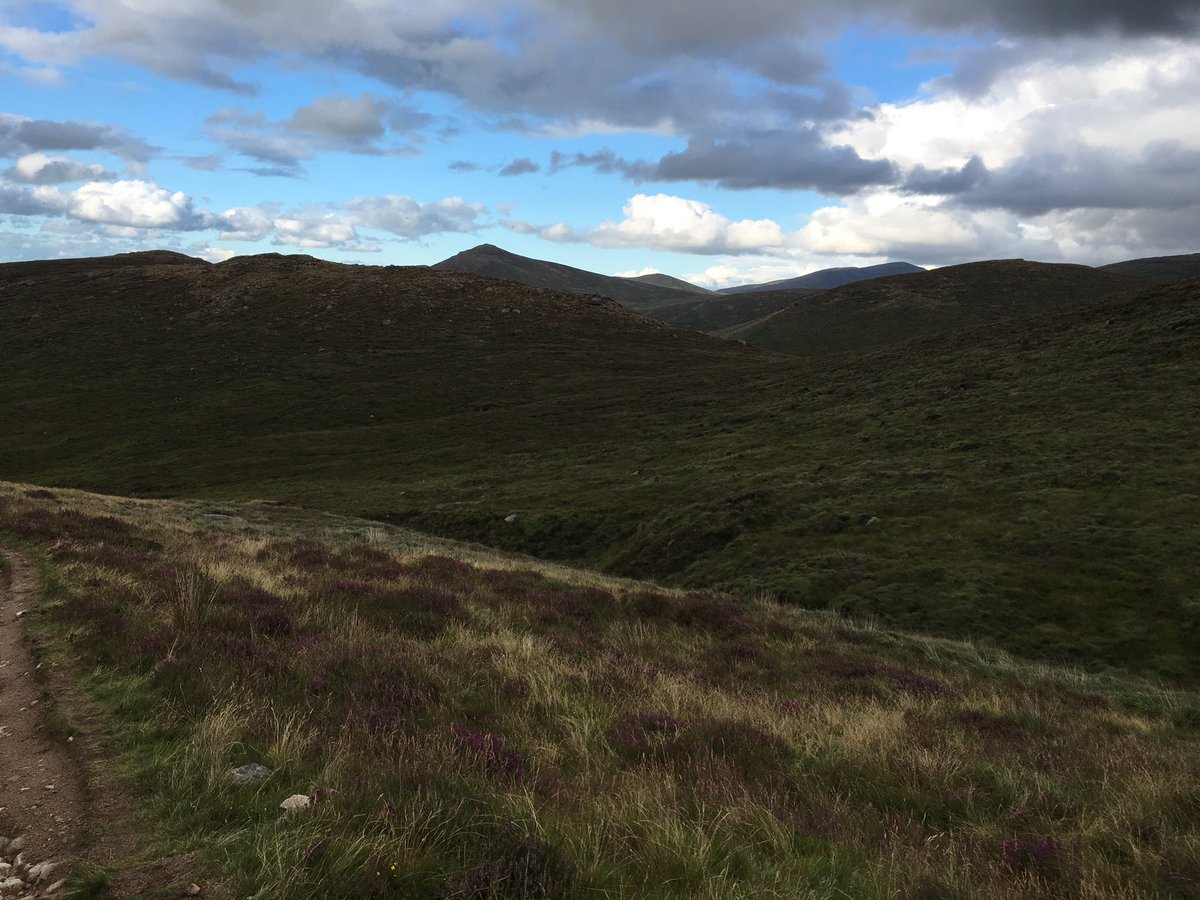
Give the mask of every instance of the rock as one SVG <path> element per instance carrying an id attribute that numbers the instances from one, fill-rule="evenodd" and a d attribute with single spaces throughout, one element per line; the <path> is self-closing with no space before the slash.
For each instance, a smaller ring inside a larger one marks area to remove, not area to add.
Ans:
<path id="1" fill-rule="evenodd" d="M 15 892 L 24 888 L 25 884 L 20 878 L 14 877 L 10 877 L 0 881 L 0 893 Z"/>
<path id="2" fill-rule="evenodd" d="M 504 518 L 504 522 L 508 524 L 512 524 L 517 520 L 518 516 L 514 513 L 509 515 Z"/>
<path id="3" fill-rule="evenodd" d="M 286 799 L 280 804 L 280 808 L 289 812 L 303 810 L 309 808 L 312 804 L 312 797 L 302 794 L 294 794 Z"/>
<path id="4" fill-rule="evenodd" d="M 230 770 L 226 773 L 230 780 L 239 785 L 247 785 L 260 783 L 265 781 L 271 777 L 272 771 L 258 763 L 250 763 Z"/>
<path id="5" fill-rule="evenodd" d="M 858 523 L 862 526 L 873 526 L 880 523 L 881 519 L 873 515 L 867 514 L 859 516 Z"/>
<path id="6" fill-rule="evenodd" d="M 55 894 L 64 888 L 66 884 L 66 879 L 60 879 L 60 880 L 51 885 L 43 891 L 43 896 Z"/>
<path id="7" fill-rule="evenodd" d="M 49 861 L 45 861 L 33 866 L 29 870 L 29 879 L 35 883 L 49 880 L 50 874 L 58 868 L 58 864 Z"/>
<path id="8" fill-rule="evenodd" d="M 28 611 L 26 610 L 20 610 L 15 613 L 15 618 L 20 619 L 26 615 Z"/>
<path id="9" fill-rule="evenodd" d="M 195 883 L 190 883 L 183 893 L 183 896 L 191 897 L 194 896 L 199 896 L 202 892 L 201 886 Z"/>
<path id="10" fill-rule="evenodd" d="M 234 526 L 241 526 L 248 523 L 244 518 L 237 516 L 225 514 L 210 513 L 201 515 L 205 521 L 215 525 Z"/>

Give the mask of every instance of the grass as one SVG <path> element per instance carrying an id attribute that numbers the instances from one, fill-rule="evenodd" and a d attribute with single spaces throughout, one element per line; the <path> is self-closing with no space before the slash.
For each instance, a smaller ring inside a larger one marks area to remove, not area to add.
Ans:
<path id="1" fill-rule="evenodd" d="M 658 587 L 446 542 L 378 524 L 262 504 L 205 504 L 125 500 L 63 490 L 52 500 L 0 484 L 0 533 L 43 561 L 45 590 L 32 621 L 46 652 L 68 661 L 110 720 L 162 852 L 200 851 L 212 896 L 450 897 L 1188 897 L 1200 890 L 1200 696 L 1139 680 L 1021 662 L 996 649 L 910 634 L 774 602 Z M 238 788 L 225 773 L 253 761 L 273 770 L 261 785 Z M 285 814 L 278 804 L 295 792 L 315 798 L 307 811 Z"/>
<path id="2" fill-rule="evenodd" d="M 1137 298 L 1010 321 L 870 352 L 794 360 L 671 329 L 583 300 L 445 272 L 337 266 L 299 258 L 256 258 L 204 265 L 28 264 L 0 267 L 7 289 L 0 298 L 0 476 L 147 497 L 204 497 L 214 508 L 253 498 L 358 516 L 681 587 L 758 595 L 902 628 L 986 642 L 1026 657 L 1102 670 L 1113 667 L 1194 685 L 1200 673 L 1195 604 L 1200 588 L 1192 529 L 1200 514 L 1197 330 L 1198 285 L 1160 288 Z"/>

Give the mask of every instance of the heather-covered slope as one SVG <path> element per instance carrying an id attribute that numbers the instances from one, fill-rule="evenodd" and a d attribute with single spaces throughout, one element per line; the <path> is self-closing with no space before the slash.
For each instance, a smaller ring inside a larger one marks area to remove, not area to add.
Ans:
<path id="1" fill-rule="evenodd" d="M 110 809 L 95 807 L 72 885 L 77 895 L 98 896 L 135 869 L 159 876 L 159 890 L 136 895 L 178 897 L 192 880 L 210 897 L 635 898 L 955 898 L 1188 897 L 1198 885 L 1200 706 L 1195 692 L 1169 691 L 1141 681 L 1021 664 L 994 650 L 875 628 L 765 600 L 668 590 L 464 547 L 368 522 L 261 504 L 152 503 L 0 483 L 0 540 L 39 564 L 44 592 L 23 617 L 45 668 L 71 673 L 90 707 L 46 693 L 56 736 L 107 751 L 90 759 L 91 777 L 127 778 L 138 818 L 113 824 Z M 104 855 L 112 829 L 150 834 L 122 858 Z M 259 781 L 238 785 L 230 772 L 258 765 Z"/>

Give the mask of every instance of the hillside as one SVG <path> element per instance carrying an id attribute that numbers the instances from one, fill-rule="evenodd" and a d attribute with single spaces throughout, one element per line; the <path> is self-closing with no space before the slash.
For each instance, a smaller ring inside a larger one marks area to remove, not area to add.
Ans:
<path id="1" fill-rule="evenodd" d="M 41 594 L 4 628 L 27 628 L 45 682 L 46 742 L 70 742 L 87 763 L 88 819 L 69 887 L 71 896 L 182 897 L 190 882 L 205 897 L 404 897 L 568 900 L 578 897 L 679 898 L 963 897 L 1003 900 L 1073 897 L 1186 897 L 1196 884 L 1200 697 L 1138 681 L 1021 664 L 992 649 L 884 630 L 763 600 L 674 591 L 457 545 L 374 523 L 270 505 L 145 502 L 0 482 L 0 544 L 0 583 L 41 573 Z M 121 790 L 134 819 L 95 798 Z M 25 825 L 9 807 L 0 828 Z"/>
<path id="2" fill-rule="evenodd" d="M 678 278 L 658 273 L 632 277 L 630 280 L 657 287 L 663 287 L 711 297 L 714 292 Z"/>
<path id="3" fill-rule="evenodd" d="M 756 346 L 802 356 L 857 351 L 901 342 L 918 336 L 950 332 L 1001 319 L 1026 316 L 1076 304 L 1100 302 L 1145 285 L 1135 278 L 1080 266 L 1008 260 L 972 263 L 925 272 L 853 284 L 801 299 L 763 319 L 727 330 L 723 336 L 744 340 Z"/>
<path id="4" fill-rule="evenodd" d="M 563 292 L 608 297 L 640 312 L 651 313 L 660 306 L 694 299 L 695 290 L 678 289 L 636 279 L 610 277 L 553 262 L 532 259 L 508 252 L 491 244 L 484 244 L 435 264 L 432 268 L 442 271 L 466 273 L 513 281 L 539 288 Z"/>
<path id="5" fill-rule="evenodd" d="M 925 269 L 906 262 L 894 262 L 866 267 L 843 267 L 820 270 L 803 276 L 764 283 L 743 285 L 720 290 L 719 293 L 729 295 L 760 292 L 768 292 L 803 289 L 808 290 L 822 290 L 879 278 L 899 275 L 925 273 Z"/>
<path id="6" fill-rule="evenodd" d="M 767 353 L 653 323 L 615 304 L 427 268 L 342 266 L 274 255 L 206 265 L 0 267 L 0 478 L 134 495 L 270 500 L 353 514 L 680 585 L 773 595 L 791 604 L 873 616 L 893 626 L 991 640 L 1022 654 L 1098 667 L 1118 665 L 1186 681 L 1200 676 L 1193 524 L 1200 519 L 1200 421 L 1195 417 L 1200 282 L 1153 289 L 1131 299 L 1006 321 L 865 354 L 806 360 Z"/>
<path id="7" fill-rule="evenodd" d="M 1200 253 L 1196 254 L 1148 258 L 1126 261 L 1101 267 L 1102 271 L 1162 283 L 1200 277 Z"/>
<path id="8" fill-rule="evenodd" d="M 656 319 L 679 327 L 710 334 L 720 334 L 739 325 L 756 321 L 811 295 L 821 293 L 815 290 L 790 290 L 776 292 L 768 291 L 744 293 L 728 296 L 714 294 L 706 298 L 683 302 L 657 308 L 651 313 Z"/>

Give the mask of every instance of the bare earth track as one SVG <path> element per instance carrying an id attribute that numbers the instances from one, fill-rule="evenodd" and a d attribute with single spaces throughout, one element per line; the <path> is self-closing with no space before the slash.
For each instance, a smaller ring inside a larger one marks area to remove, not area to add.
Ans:
<path id="1" fill-rule="evenodd" d="M 5 553 L 12 572 L 0 575 L 0 897 L 53 897 L 61 887 L 59 883 L 67 867 L 65 863 L 78 849 L 83 823 L 84 802 L 81 778 L 67 751 L 47 733 L 43 714 L 42 693 L 35 675 L 35 663 L 24 641 L 21 617 L 32 605 L 36 588 L 35 575 L 26 561 L 14 553 Z"/>

